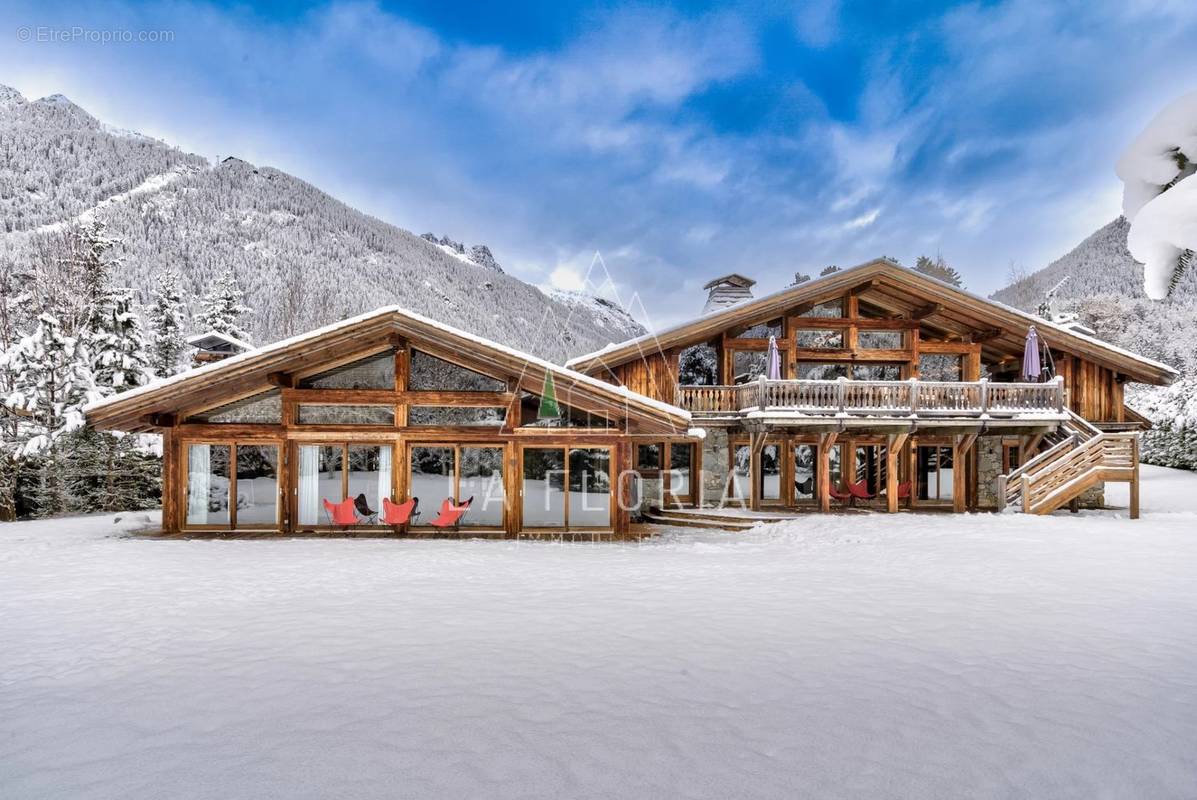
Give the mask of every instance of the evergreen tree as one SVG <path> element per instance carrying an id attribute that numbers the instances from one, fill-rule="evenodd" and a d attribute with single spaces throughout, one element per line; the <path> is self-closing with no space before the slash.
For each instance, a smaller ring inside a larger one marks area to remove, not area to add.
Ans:
<path id="1" fill-rule="evenodd" d="M 799 271 L 794 273 L 794 279 L 791 285 L 794 286 L 807 282 L 811 280 L 811 276 L 803 272 Z"/>
<path id="2" fill-rule="evenodd" d="M 556 400 L 555 387 L 551 372 L 546 372 L 538 412 L 538 420 L 551 420 L 561 418 L 561 410 Z"/>
<path id="3" fill-rule="evenodd" d="M 13 389 L 13 374 L 7 356 L 8 350 L 19 341 L 18 330 L 27 322 L 26 316 L 30 301 L 29 294 L 25 289 L 31 282 L 31 277 L 18 268 L 15 260 L 5 258 L 0 263 L 0 399 L 8 397 Z M 17 508 L 17 486 L 20 463 L 17 456 L 18 429 L 19 417 L 5 405 L 0 402 L 0 521 L 10 521 L 16 518 Z"/>
<path id="4" fill-rule="evenodd" d="M 80 331 L 97 332 L 104 326 L 110 300 L 109 296 L 112 273 L 120 266 L 120 261 L 111 252 L 120 240 L 107 236 L 104 223 L 98 219 L 81 226 L 73 235 L 71 256 L 74 278 L 79 282 L 77 296 L 83 307 L 76 310 L 77 319 L 62 318 L 68 334 L 77 335 Z"/>
<path id="5" fill-rule="evenodd" d="M 12 386 L 4 404 L 19 416 L 14 444 L 16 457 L 24 459 L 36 456 L 38 476 L 33 495 L 36 514 L 45 515 L 66 510 L 69 504 L 64 469 L 72 454 L 62 445 L 70 433 L 83 426 L 82 406 L 97 398 L 86 359 L 86 351 L 75 337 L 66 336 L 57 318 L 44 313 L 39 318 L 34 333 L 21 339 L 5 353 L 5 361 L 12 374 Z"/>
<path id="6" fill-rule="evenodd" d="M 160 460 L 145 447 L 145 436 L 112 434 L 82 427 L 68 435 L 63 443 L 62 450 L 71 452 L 71 459 L 64 465 L 63 474 L 69 511 L 88 513 L 99 511 L 112 512 L 152 508 L 160 502 L 161 491 Z"/>
<path id="7" fill-rule="evenodd" d="M 186 343 L 183 334 L 185 318 L 185 309 L 180 288 L 181 277 L 177 271 L 168 270 L 156 275 L 155 285 L 151 292 L 151 302 L 148 315 L 150 368 L 155 377 L 168 377 L 179 372 Z"/>
<path id="8" fill-rule="evenodd" d="M 829 265 L 823 269 L 820 273 L 820 277 L 824 277 L 832 274 L 841 270 L 837 265 Z"/>
<path id="9" fill-rule="evenodd" d="M 959 288 L 964 288 L 962 276 L 953 268 L 947 264 L 941 255 L 937 254 L 934 259 L 924 256 L 919 256 L 915 263 L 914 270 Z"/>
<path id="10" fill-rule="evenodd" d="M 149 357 L 145 351 L 141 322 L 133 308 L 132 291 L 126 287 L 107 291 L 103 305 L 94 316 L 97 327 L 88 332 L 88 353 L 94 382 L 98 391 L 105 396 L 121 392 L 148 382 L 150 375 Z"/>
<path id="11" fill-rule="evenodd" d="M 252 309 L 243 304 L 244 292 L 240 289 L 232 269 L 226 269 L 214 283 L 211 289 L 202 299 L 202 308 L 196 319 L 202 329 L 225 334 L 247 342 L 250 336 L 242 326 L 241 319 L 252 313 Z"/>

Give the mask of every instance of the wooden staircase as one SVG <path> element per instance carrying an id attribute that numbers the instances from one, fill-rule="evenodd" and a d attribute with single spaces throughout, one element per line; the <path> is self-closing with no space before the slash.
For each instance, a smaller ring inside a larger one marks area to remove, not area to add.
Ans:
<path id="1" fill-rule="evenodd" d="M 1067 504 L 1075 502 L 1086 490 L 1106 481 L 1127 481 L 1130 485 L 1130 518 L 1138 518 L 1139 460 L 1139 433 L 1104 433 L 1079 416 L 1070 412 L 1070 418 L 1051 439 L 1045 440 L 1051 446 L 1010 473 L 999 477 L 999 501 L 1003 508 L 1012 508 L 1026 513 L 1049 514 Z"/>

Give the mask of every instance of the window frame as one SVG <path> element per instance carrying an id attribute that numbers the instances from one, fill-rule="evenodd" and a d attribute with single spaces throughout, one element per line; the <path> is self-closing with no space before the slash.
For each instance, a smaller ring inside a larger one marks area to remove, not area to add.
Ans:
<path id="1" fill-rule="evenodd" d="M 500 462 L 502 470 L 501 482 L 504 490 L 503 508 L 500 523 L 493 525 L 462 525 L 460 530 L 481 532 L 506 531 L 509 522 L 513 500 L 510 495 L 508 470 L 510 465 L 509 457 L 511 444 L 504 441 L 448 441 L 433 439 L 418 438 L 404 442 L 403 451 L 404 460 L 403 473 L 408 499 L 412 496 L 412 451 L 416 448 L 439 448 L 453 451 L 454 464 L 452 477 L 453 497 L 456 501 L 461 501 L 461 450 L 466 449 L 486 449 L 499 450 L 501 455 Z M 411 523 L 409 528 L 424 530 L 434 529 L 430 522 L 439 510 L 439 504 L 444 498 L 433 499 L 426 507 L 422 497 L 420 521 Z"/>
<path id="2" fill-rule="evenodd" d="M 517 478 L 519 483 L 519 527 L 521 531 L 536 533 L 561 531 L 566 532 L 602 532 L 615 531 L 617 517 L 618 474 L 614 472 L 616 468 L 615 448 L 612 444 L 600 443 L 574 442 L 569 444 L 530 442 L 521 442 L 518 447 L 517 460 L 519 471 Z M 525 498 L 524 485 L 524 453 L 528 450 L 555 450 L 562 451 L 564 455 L 564 474 L 563 478 L 566 497 L 563 510 L 563 523 L 561 527 L 549 526 L 530 527 L 524 524 L 523 513 L 523 506 Z M 569 456 L 571 450 L 606 450 L 608 454 L 608 471 L 611 484 L 609 495 L 608 524 L 604 526 L 571 526 L 569 519 L 569 483 L 570 461 Z"/>
<path id="3" fill-rule="evenodd" d="M 284 495 L 286 488 L 283 484 L 287 456 L 285 440 L 280 438 L 262 439 L 247 439 L 243 438 L 223 439 L 205 437 L 201 438 L 188 438 L 181 440 L 180 447 L 182 467 L 180 471 L 181 487 L 179 508 L 177 512 L 181 530 L 214 531 L 281 530 L 283 525 Z M 225 446 L 230 447 L 229 464 L 229 522 L 225 524 L 200 524 L 188 522 L 187 513 L 190 497 L 190 449 L 192 445 Z M 278 494 L 276 498 L 275 523 L 257 523 L 246 525 L 238 525 L 236 504 L 237 490 L 237 446 L 274 446 L 277 452 L 276 479 Z"/>

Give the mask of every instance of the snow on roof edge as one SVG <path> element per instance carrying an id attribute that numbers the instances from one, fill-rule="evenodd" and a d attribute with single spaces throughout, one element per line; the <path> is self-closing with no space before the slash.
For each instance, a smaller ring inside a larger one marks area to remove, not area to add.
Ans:
<path id="1" fill-rule="evenodd" d="M 1033 324 L 1084 340 L 1094 345 L 1150 365 L 1177 377 L 1180 372 L 1173 367 L 1125 349 L 1095 337 L 1077 332 L 999 301 L 979 295 L 920 272 L 917 277 L 927 280 L 976 300 L 992 305 L 1028 320 Z M 596 359 L 614 350 L 641 344 L 682 330 L 698 320 L 716 316 L 736 310 L 746 304 L 759 303 L 778 297 L 799 287 L 789 286 L 762 296 L 741 302 L 707 315 L 702 315 L 659 331 L 651 331 L 641 336 L 566 360 L 565 366 L 572 369 L 576 365 Z M 815 285 L 820 281 L 833 278 L 883 262 L 914 273 L 914 270 L 886 259 L 874 259 L 801 285 L 805 289 Z"/>
<path id="2" fill-rule="evenodd" d="M 176 384 L 285 349 L 301 342 L 313 340 L 327 334 L 379 317 L 396 314 L 524 360 L 559 375 L 603 391 L 630 399 L 668 414 L 691 420 L 691 413 L 685 409 L 630 391 L 627 387 L 610 384 L 591 376 L 477 335 L 464 331 L 396 305 L 386 306 L 247 351 L 207 365 L 153 381 L 140 387 L 87 404 L 81 409 L 85 414 Z"/>

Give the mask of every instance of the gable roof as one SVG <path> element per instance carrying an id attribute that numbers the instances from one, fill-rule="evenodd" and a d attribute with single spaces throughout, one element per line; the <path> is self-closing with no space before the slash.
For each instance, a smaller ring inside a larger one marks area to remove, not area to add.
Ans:
<path id="1" fill-rule="evenodd" d="M 698 317 L 690 321 L 606 347 L 601 350 L 569 360 L 566 366 L 591 373 L 620 365 L 657 352 L 707 341 L 728 328 L 781 315 L 798 305 L 819 302 L 851 290 L 868 287 L 876 301 L 897 310 L 911 310 L 927 304 L 939 303 L 943 307 L 921 320 L 931 327 L 964 329 L 984 326 L 999 333 L 983 345 L 988 350 L 1019 353 L 1028 327 L 1034 324 L 1041 339 L 1053 348 L 1076 354 L 1141 382 L 1161 385 L 1171 383 L 1178 373 L 1172 367 L 996 301 L 984 298 L 881 258 Z"/>
<path id="2" fill-rule="evenodd" d="M 83 410 L 88 424 L 100 429 L 138 431 L 154 429 L 149 415 L 189 413 L 276 388 L 270 377 L 279 373 L 311 373 L 323 367 L 375 352 L 398 340 L 410 341 L 417 349 L 472 369 L 508 375 L 518 380 L 519 389 L 537 394 L 542 390 L 546 374 L 552 374 L 559 401 L 577 408 L 627 418 L 646 431 L 666 433 L 687 429 L 691 418 L 689 412 L 439 322 L 396 306 L 388 306 L 175 375 L 87 405 Z"/>

